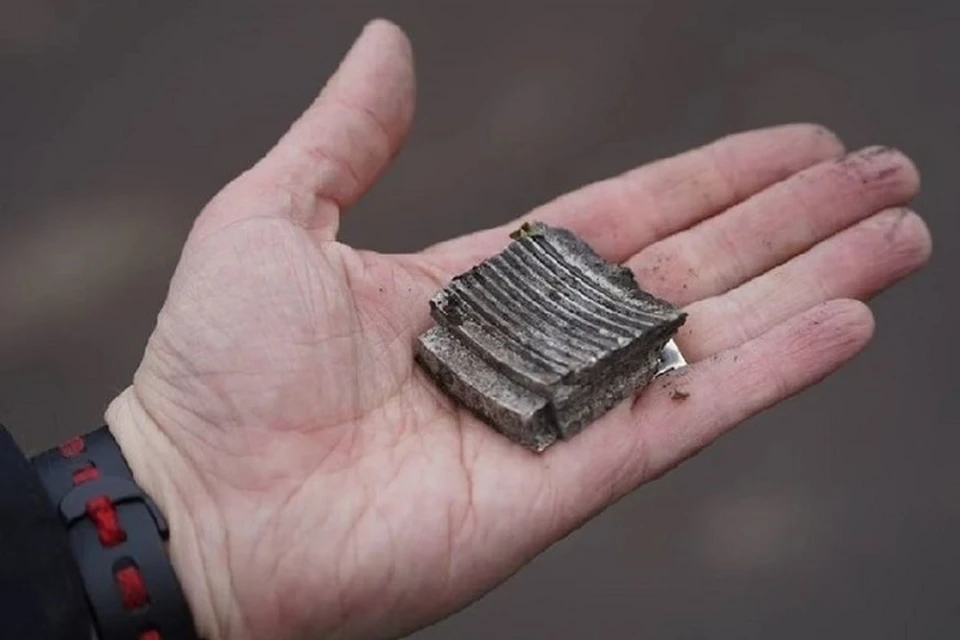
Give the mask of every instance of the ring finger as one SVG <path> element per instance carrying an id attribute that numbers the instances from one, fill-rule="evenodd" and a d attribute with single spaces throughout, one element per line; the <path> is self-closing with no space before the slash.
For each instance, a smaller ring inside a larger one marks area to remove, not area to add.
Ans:
<path id="1" fill-rule="evenodd" d="M 919 268 L 928 260 L 931 252 L 931 239 L 927 227 L 918 215 L 908 209 L 891 209 L 879 213 L 831 237 L 776 268 L 722 295 L 701 300 L 688 306 L 689 318 L 677 338 L 683 352 L 690 361 L 695 362 L 759 336 L 787 319 L 823 302 L 838 298 L 868 298 Z"/>

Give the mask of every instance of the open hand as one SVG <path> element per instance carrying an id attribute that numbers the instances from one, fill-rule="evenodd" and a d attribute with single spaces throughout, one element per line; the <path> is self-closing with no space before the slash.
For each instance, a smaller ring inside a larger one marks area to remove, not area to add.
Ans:
<path id="1" fill-rule="evenodd" d="M 658 380 L 639 396 L 618 406 L 579 436 L 538 456 L 508 441 L 443 395 L 413 361 L 413 339 L 429 325 L 427 299 L 451 277 L 504 247 L 517 223 L 463 237 L 410 256 L 356 251 L 336 240 L 339 218 L 365 192 L 399 148 L 413 116 L 414 82 L 410 45 L 396 26 L 378 21 L 367 28 L 323 93 L 267 156 L 223 190 L 197 218 L 134 383 L 111 404 L 107 418 L 140 480 L 172 521 L 171 554 L 202 633 L 208 638 L 383 637 L 397 635 L 437 620 L 479 597 L 550 545 L 626 493 L 676 465 L 746 418 L 822 379 L 862 350 L 872 335 L 873 316 L 861 302 L 925 264 L 932 247 L 922 219 L 903 207 L 918 191 L 918 174 L 906 156 L 882 147 L 846 154 L 836 137 L 818 126 L 794 125 L 743 133 L 580 189 L 523 216 L 574 230 L 606 258 L 629 265 L 643 287 L 690 313 L 677 341 L 692 366 Z"/>

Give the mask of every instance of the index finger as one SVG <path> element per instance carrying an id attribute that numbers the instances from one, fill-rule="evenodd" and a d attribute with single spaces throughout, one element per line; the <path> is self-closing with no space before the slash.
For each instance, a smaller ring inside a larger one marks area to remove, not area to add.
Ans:
<path id="1" fill-rule="evenodd" d="M 608 260 L 621 262 L 645 246 L 712 216 L 807 167 L 843 154 L 844 148 L 837 136 L 820 125 L 792 124 L 731 135 L 694 150 L 642 166 L 615 177 L 596 182 L 558 198 L 507 224 L 436 245 L 425 251 L 436 261 L 454 272 L 467 268 L 501 250 L 509 241 L 509 233 L 524 221 L 535 220 L 569 229 L 586 240 L 594 249 Z"/>

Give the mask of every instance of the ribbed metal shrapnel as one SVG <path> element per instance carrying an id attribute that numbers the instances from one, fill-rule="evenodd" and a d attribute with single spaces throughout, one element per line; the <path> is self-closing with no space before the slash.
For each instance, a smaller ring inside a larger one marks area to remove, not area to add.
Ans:
<path id="1" fill-rule="evenodd" d="M 536 223 L 523 225 L 505 250 L 455 278 L 431 300 L 431 313 L 437 324 L 418 338 L 417 358 L 447 392 L 509 438 L 540 452 L 559 438 L 566 439 L 649 382 L 660 371 L 683 363 L 671 340 L 686 316 L 668 303 L 641 291 L 628 269 L 606 262 L 569 231 Z"/>

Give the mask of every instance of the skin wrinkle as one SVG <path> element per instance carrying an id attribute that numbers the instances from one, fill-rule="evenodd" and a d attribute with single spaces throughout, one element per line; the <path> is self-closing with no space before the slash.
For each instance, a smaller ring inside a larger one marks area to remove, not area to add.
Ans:
<path id="1" fill-rule="evenodd" d="M 720 228 L 713 229 L 712 241 L 715 246 L 710 248 L 704 255 L 725 255 L 729 261 L 726 269 L 721 270 L 713 269 L 705 269 L 701 263 L 695 261 L 691 267 L 696 272 L 702 274 L 708 274 L 712 282 L 711 288 L 719 293 L 727 292 L 733 283 L 740 281 L 752 271 L 746 262 L 740 250 L 741 241 L 740 237 L 731 235 L 728 229 L 721 225 L 715 225 Z"/>
<path id="2" fill-rule="evenodd" d="M 155 376 L 151 382 L 144 382 L 143 378 L 146 372 L 138 371 L 135 375 L 132 389 L 136 390 L 138 401 L 146 412 L 157 425 L 163 424 L 163 413 L 159 406 L 152 406 L 146 391 L 153 391 L 161 400 L 165 399 L 171 407 L 179 406 L 178 396 L 183 394 L 174 391 L 171 385 L 165 384 L 164 375 Z M 184 414 L 197 421 L 201 422 L 201 429 L 186 429 L 182 426 L 191 422 L 186 419 L 172 419 L 165 422 L 181 427 L 181 431 L 206 447 L 213 447 L 212 439 L 204 438 L 201 434 L 208 431 L 212 434 L 217 434 L 218 424 L 207 420 L 201 415 L 185 407 L 180 407 Z M 185 454 L 189 448 L 185 447 Z"/>
<path id="3" fill-rule="evenodd" d="M 820 209 L 814 206 L 805 195 L 804 191 L 796 181 L 788 180 L 782 183 L 785 193 L 783 198 L 792 202 L 791 210 L 795 211 L 790 220 L 791 224 L 799 224 L 800 228 L 794 234 L 794 245 L 798 249 L 809 245 L 817 241 L 818 235 L 814 228 L 817 222 L 816 212 Z M 779 253 L 790 254 L 794 253 L 792 246 L 788 251 L 772 253 L 771 257 L 773 264 L 779 264 Z M 812 168 L 809 173 L 815 173 Z"/>
<path id="4" fill-rule="evenodd" d="M 191 363 L 179 367 L 174 365 L 186 354 L 190 351 L 187 344 L 178 344 L 178 342 L 187 343 L 193 336 L 185 337 L 180 341 L 174 340 L 162 335 L 155 329 L 149 338 L 147 344 L 147 349 L 158 354 L 153 368 L 162 369 L 165 375 L 174 375 L 180 378 L 193 375 L 198 371 L 198 365 Z M 168 323 L 176 323 L 175 315 L 173 311 L 166 306 L 161 311 L 158 317 L 158 326 Z"/>
<path id="5" fill-rule="evenodd" d="M 458 447 L 458 458 L 463 480 L 465 487 L 464 493 L 466 498 L 461 507 L 461 511 L 455 525 L 451 521 L 448 539 L 448 547 L 451 551 L 448 555 L 447 570 L 448 582 L 452 581 L 453 569 L 452 550 L 457 547 L 457 540 L 467 537 L 466 532 L 468 523 L 475 519 L 475 485 L 473 481 L 473 465 L 468 463 L 466 452 L 466 442 L 461 429 L 457 435 Z M 451 510 L 455 509 L 457 504 L 454 500 L 451 504 Z"/>
<path id="6" fill-rule="evenodd" d="M 285 584 L 283 576 L 289 573 L 287 566 L 299 566 L 304 564 L 305 560 L 302 556 L 307 547 L 299 542 L 304 536 L 300 532 L 303 510 L 292 510 L 286 509 L 281 513 L 293 515 L 287 523 L 288 532 L 282 536 L 278 526 L 285 521 L 279 518 L 271 523 L 275 545 L 268 544 L 270 537 L 262 536 L 258 539 L 257 549 L 277 548 L 276 552 L 272 554 L 269 562 L 274 573 L 274 579 L 270 582 L 274 587 L 270 594 L 272 614 L 276 620 L 271 624 L 267 624 L 270 614 L 265 612 L 262 620 L 254 620 L 247 622 L 252 629 L 268 628 L 280 624 L 287 619 L 302 619 L 302 613 L 296 609 L 300 606 L 300 590 Z M 327 590 L 335 592 L 339 590 L 339 585 L 333 580 L 333 584 L 324 584 L 325 591 L 317 591 L 322 594 Z M 263 633 L 259 633 L 254 637 L 262 637 Z M 323 529 L 319 526 L 318 531 Z"/>
<path id="7" fill-rule="evenodd" d="M 462 492 L 467 495 L 466 503 L 459 516 L 453 512 L 458 501 L 449 495 L 450 508 L 448 506 L 447 527 L 448 552 L 440 564 L 445 568 L 442 572 L 443 578 L 438 588 L 441 593 L 446 591 L 454 582 L 458 572 L 455 568 L 455 556 L 453 551 L 459 542 L 463 544 L 474 535 L 467 527 L 476 520 L 476 510 L 475 485 L 473 481 L 474 467 L 476 460 L 476 451 L 469 464 L 465 453 L 467 438 L 463 435 L 466 428 L 460 415 L 455 414 L 456 425 L 437 433 L 451 433 L 457 441 L 459 467 L 465 488 Z M 417 434 L 417 446 L 415 450 L 421 452 L 417 455 L 429 455 L 432 450 L 439 449 L 426 441 L 426 430 L 419 430 Z"/>
<path id="8" fill-rule="evenodd" d="M 329 191 L 335 183 L 338 189 L 348 193 L 355 193 L 362 188 L 363 180 L 360 172 L 352 165 L 349 154 L 340 156 L 321 142 L 300 146 L 299 151 L 307 157 L 307 165 L 323 166 L 328 165 L 335 180 L 323 180 L 310 186 L 309 193 L 321 200 L 333 200 L 340 212 L 352 203 L 350 197 L 336 198 Z M 341 173 L 345 173 L 349 179 L 348 185 L 341 183 L 342 178 Z M 307 181 L 313 171 L 305 171 L 308 175 Z"/>
<path id="9" fill-rule="evenodd" d="M 139 388 L 135 385 L 130 387 L 130 392 L 133 396 L 135 402 L 143 411 L 151 425 L 157 425 L 156 430 L 166 440 L 173 444 L 174 438 L 161 426 L 164 422 L 159 421 L 159 417 L 153 414 L 148 403 L 144 402 Z M 191 452 L 195 449 L 185 446 L 176 449 L 183 460 L 193 460 L 193 468 L 203 468 L 203 465 L 196 464 L 199 462 Z M 208 449 L 227 453 L 235 457 L 237 456 L 225 451 L 211 441 L 207 441 L 198 437 L 193 433 L 188 434 Z M 211 496 L 216 494 L 215 487 L 205 480 L 203 474 L 195 474 L 204 489 L 205 495 Z M 230 479 L 223 475 L 220 480 L 230 483 Z M 175 421 L 168 421 L 169 424 L 179 425 L 183 423 Z"/>
<path id="10" fill-rule="evenodd" d="M 314 481 L 314 475 L 310 474 L 291 488 L 281 500 L 275 509 L 275 514 L 267 519 L 272 531 L 275 538 L 282 540 L 285 536 L 280 528 L 285 522 L 283 514 L 292 514 L 293 522 L 302 521 L 303 514 L 306 513 L 297 503 L 302 500 L 306 491 Z M 273 563 L 275 567 L 280 565 L 283 561 L 285 554 L 296 548 L 296 545 L 290 545 L 280 544 L 281 552 Z M 327 520 L 326 512 L 321 512 L 319 516 L 320 520 L 318 528 L 322 528 Z M 288 527 L 294 537 L 300 527 L 295 525 Z"/>
<path id="11" fill-rule="evenodd" d="M 835 264 L 835 268 L 838 273 L 847 274 L 858 271 L 858 261 L 854 252 L 859 253 L 860 246 L 848 251 L 838 251 L 832 257 Z M 846 283 L 828 281 L 825 272 L 815 272 L 809 280 L 808 286 L 813 286 L 824 299 L 830 299 L 826 296 L 833 297 L 833 284 L 839 289 L 844 289 Z M 861 224 L 850 228 L 851 235 L 859 235 L 861 238 L 851 238 L 852 242 L 859 240 L 863 242 L 869 242 L 868 234 Z M 811 251 L 827 248 L 821 246 L 812 248 Z"/>
<path id="12" fill-rule="evenodd" d="M 612 208 L 627 210 L 642 211 L 650 208 L 652 199 L 642 185 L 637 183 L 642 181 L 642 176 L 637 176 L 632 172 L 627 172 L 605 182 L 613 195 L 614 193 Z M 659 220 L 649 219 L 642 222 L 644 235 L 654 235 L 659 232 L 657 227 Z M 536 212 L 532 212 L 524 221 L 537 222 Z M 614 233 L 623 233 L 624 229 L 614 229 Z M 616 260 L 619 256 L 609 255 L 607 257 Z M 637 222 L 631 221 L 632 225 Z"/>
<path id="13" fill-rule="evenodd" d="M 368 439 L 361 440 L 361 435 L 377 428 L 376 424 L 372 426 L 367 422 L 379 422 L 373 416 L 379 411 L 383 411 L 383 406 L 372 409 L 359 423 L 347 422 L 335 427 L 337 431 L 348 435 L 332 440 L 333 444 L 324 448 L 324 456 L 317 461 L 317 469 L 323 468 L 324 476 L 332 478 L 350 471 L 356 466 L 372 458 L 378 457 L 386 450 L 391 449 L 390 445 L 373 449 L 368 448 Z M 332 465 L 329 461 L 339 457 L 344 460 L 344 464 Z M 397 398 L 386 398 L 385 405 Z M 396 438 L 395 446 L 399 445 L 400 438 Z M 361 441 L 364 446 L 360 446 Z"/>
<path id="14" fill-rule="evenodd" d="M 432 258 L 426 258 L 421 255 L 414 256 L 404 255 L 395 257 L 401 260 L 408 271 L 418 273 L 427 281 L 428 285 L 427 290 L 432 291 L 436 291 L 440 289 L 449 282 L 452 269 L 438 265 Z"/>
<path id="15" fill-rule="evenodd" d="M 380 336 L 381 346 L 372 351 L 382 354 L 386 361 L 390 361 L 389 354 L 394 353 L 396 344 L 402 341 L 406 343 L 409 338 L 409 331 L 404 331 L 400 329 L 392 329 L 393 336 L 383 341 L 382 327 L 386 326 L 393 327 L 394 318 L 379 317 L 372 321 L 360 315 L 359 324 L 364 327 L 373 327 L 364 331 L 364 335 L 371 335 Z M 396 373 L 394 385 L 382 392 L 382 397 L 374 408 L 380 407 L 392 396 L 398 393 L 408 378 L 412 367 L 412 359 L 406 361 L 408 365 L 401 371 Z M 379 369 L 379 363 L 374 361 L 370 371 L 375 371 Z M 364 307 L 356 303 L 359 310 Z M 372 330 L 379 326 L 380 331 Z M 391 372 L 395 368 L 391 367 Z"/>
<path id="16" fill-rule="evenodd" d="M 388 561 L 385 567 L 385 575 L 378 581 L 378 585 L 370 596 L 369 600 L 378 601 L 384 601 L 384 605 L 380 607 L 380 619 L 387 617 L 400 606 L 399 599 L 392 599 L 388 596 L 395 582 L 396 574 L 396 562 Z M 379 504 L 375 504 L 374 509 L 378 517 L 377 522 L 386 529 L 387 550 L 380 549 L 382 554 L 390 558 L 397 558 L 397 552 L 396 535 L 391 524 L 390 519 L 384 516 Z M 367 606 L 362 606 L 359 610 L 364 611 Z M 363 604 L 368 605 L 369 601 Z"/>
<path id="17" fill-rule="evenodd" d="M 790 391 L 790 386 L 787 380 L 787 375 L 784 371 L 786 362 L 798 352 L 803 352 L 805 347 L 810 340 L 808 335 L 816 332 L 815 328 L 823 321 L 821 314 L 808 319 L 806 324 L 799 333 L 793 336 L 785 346 L 783 359 L 771 359 L 754 365 L 762 369 L 763 374 L 774 387 L 776 395 L 787 395 Z"/>
<path id="18" fill-rule="evenodd" d="M 708 205 L 708 209 L 715 211 L 720 211 L 725 203 L 740 202 L 749 195 L 741 190 L 742 181 L 728 173 L 727 166 L 736 167 L 740 164 L 723 157 L 726 146 L 716 142 L 701 148 L 706 160 L 705 166 L 709 168 L 708 175 L 712 178 L 709 182 L 713 185 L 714 189 L 700 191 Z"/>
<path id="19" fill-rule="evenodd" d="M 315 270 L 311 270 L 310 277 L 304 278 L 301 282 L 300 290 L 304 293 L 309 317 L 317 318 L 321 317 L 321 311 L 318 307 L 318 298 L 313 293 L 309 283 L 315 281 L 320 274 Z M 320 344 L 320 340 L 318 337 L 315 344 Z M 315 249 L 315 245 L 311 248 Z"/>
<path id="20" fill-rule="evenodd" d="M 703 255 L 695 253 L 687 246 L 670 248 L 659 245 L 654 245 L 650 248 L 656 257 L 657 264 L 654 268 L 658 274 L 662 289 L 654 286 L 654 293 L 660 292 L 669 297 L 674 304 L 686 304 L 691 296 L 682 288 L 683 282 L 670 279 L 668 274 L 672 272 L 695 279 L 702 273 L 711 274 L 715 269 L 704 268 L 703 261 Z M 639 271 L 642 266 L 637 267 L 637 261 L 632 260 L 627 264 L 630 269 Z M 649 262 L 641 256 L 640 261 Z"/>
<path id="21" fill-rule="evenodd" d="M 730 317 L 751 318 L 756 318 L 755 306 L 734 297 L 728 296 L 726 298 L 728 305 L 728 313 L 738 314 Z M 732 324 L 737 328 L 737 336 L 732 342 L 731 346 L 735 346 L 740 344 L 744 344 L 761 334 L 755 334 L 749 330 L 749 319 L 745 322 Z"/>
<path id="22" fill-rule="evenodd" d="M 173 494 L 165 493 L 167 505 L 172 496 L 177 504 L 183 505 L 183 510 L 187 513 L 197 513 L 196 501 L 205 497 L 204 519 L 208 524 L 212 518 L 220 522 L 213 529 L 220 532 L 224 539 L 223 552 L 228 555 L 229 545 L 229 529 L 226 527 L 220 509 L 206 507 L 216 504 L 212 497 L 212 489 L 205 481 L 201 474 L 190 473 L 190 477 L 203 489 L 202 493 L 197 493 L 194 487 L 187 491 L 182 489 L 176 481 L 183 477 L 180 471 L 169 473 L 169 464 L 164 464 L 165 472 L 154 476 L 169 479 L 164 485 L 173 489 Z M 128 388 L 129 394 L 120 397 L 130 399 L 143 413 L 150 427 L 149 431 L 142 429 L 137 432 L 143 436 L 149 433 L 161 438 L 167 449 L 176 452 L 180 460 L 185 461 L 190 459 L 189 454 L 164 429 L 151 415 L 134 385 Z M 225 607 L 235 606 L 237 592 L 233 589 L 219 599 L 212 594 L 218 593 L 211 580 L 217 573 L 210 571 L 200 571 L 204 587 L 197 595 L 213 605 L 214 609 L 222 611 Z M 198 551 L 203 547 L 196 542 L 198 532 L 190 518 L 178 519 L 178 525 L 186 525 L 193 537 L 193 548 Z M 176 526 L 176 535 L 182 538 L 189 533 L 181 526 Z M 158 463 L 165 458 L 159 456 L 147 458 L 148 464 Z M 115 411 L 132 411 L 130 404 L 125 402 Z M 198 553 L 201 563 L 207 566 L 209 561 L 204 553 Z M 233 601 L 226 605 L 223 600 L 229 600 L 233 596 Z M 180 509 L 175 509 L 166 513 L 178 513 Z M 186 469 L 193 470 L 188 463 Z"/>
<path id="23" fill-rule="evenodd" d="M 389 338 L 384 342 L 382 347 L 377 352 L 384 354 L 385 360 L 390 361 L 389 354 L 400 348 L 404 348 L 412 353 L 412 349 L 409 345 L 409 336 L 399 330 L 394 330 Z M 391 395 L 397 392 L 401 388 L 408 377 L 413 365 L 412 358 L 410 358 L 402 369 L 396 376 L 396 383 L 393 388 L 386 392 L 385 395 Z"/>
<path id="24" fill-rule="evenodd" d="M 315 295 L 314 290 L 318 282 L 323 282 L 322 273 L 315 267 L 311 258 L 316 258 L 323 254 L 317 254 L 315 245 L 304 234 L 293 234 L 288 242 L 276 242 L 277 246 L 283 256 L 289 258 L 287 261 L 291 268 L 293 280 L 297 285 L 297 289 L 300 294 L 298 304 L 308 309 L 308 317 L 320 317 L 317 307 L 317 298 L 323 295 Z M 315 335 L 317 327 L 313 326 L 307 328 L 311 335 Z M 315 339 L 314 343 L 319 343 L 320 339 Z M 324 294 L 327 288 L 322 288 Z"/>
<path id="25" fill-rule="evenodd" d="M 214 625 L 219 626 L 222 620 L 227 620 L 226 637 L 232 637 L 231 630 L 233 626 L 230 621 L 237 610 L 236 602 L 237 594 L 236 585 L 232 578 L 228 580 L 230 588 L 223 594 L 215 586 L 213 580 L 223 566 L 230 566 L 229 550 L 231 547 L 229 527 L 223 526 L 220 529 L 221 533 L 211 546 L 215 549 L 222 548 L 223 559 L 216 563 L 205 554 L 199 552 L 200 561 L 204 568 L 203 575 L 203 581 L 209 598 L 212 603 Z"/>
<path id="26" fill-rule="evenodd" d="M 274 206 L 274 218 L 288 220 L 293 226 L 309 230 L 329 224 L 336 230 L 341 210 L 341 198 L 333 192 L 321 193 L 319 189 L 305 190 L 301 188 L 295 172 L 291 170 L 288 175 L 279 177 L 265 176 L 263 190 L 278 202 Z M 336 171 L 337 167 L 331 163 L 319 163 L 317 169 L 324 168 L 330 171 Z M 328 176 L 324 176 L 323 183 L 329 185 L 335 184 Z"/>
<path id="27" fill-rule="evenodd" d="M 338 261 L 338 271 L 344 279 L 345 288 L 350 298 L 349 306 L 354 326 L 360 327 L 362 332 L 364 326 L 359 313 L 360 306 L 357 299 L 358 284 L 365 284 L 367 273 L 367 265 L 361 260 L 357 260 L 355 256 L 348 251 L 339 251 L 335 254 Z M 364 350 L 359 340 L 353 340 L 353 354 L 355 362 L 362 363 Z M 363 401 L 354 404 L 356 413 L 354 419 L 358 419 L 370 410 Z M 361 364 L 355 377 L 353 387 L 357 391 L 359 401 L 360 374 Z M 387 395 L 383 395 L 378 399 L 373 401 L 373 406 L 378 406 L 386 400 Z M 360 268 L 360 275 L 355 274 L 352 267 Z"/>
<path id="28" fill-rule="evenodd" d="M 647 477 L 647 462 L 644 463 L 646 447 L 642 421 L 637 419 L 637 429 L 631 434 L 632 440 L 623 448 L 630 451 L 630 455 L 621 455 L 612 468 L 602 470 L 605 479 L 598 484 L 601 494 L 590 501 L 599 504 L 612 504 L 624 496 L 643 478 Z M 630 406 L 634 407 L 641 395 L 637 394 L 630 400 Z"/>
<path id="29" fill-rule="evenodd" d="M 357 613 L 362 611 L 367 602 L 363 602 L 364 598 L 352 594 L 356 591 L 363 592 L 362 579 L 367 577 L 364 571 L 358 569 L 363 566 L 363 559 L 365 555 L 360 542 L 365 539 L 359 533 L 365 521 L 369 516 L 371 509 L 358 510 L 356 518 L 347 530 L 352 533 L 344 542 L 347 552 L 342 554 L 345 562 L 338 571 L 342 622 L 340 627 L 357 618 Z M 368 485 L 364 484 L 364 502 L 370 505 L 372 497 Z M 378 580 L 372 580 L 371 583 L 378 584 Z M 344 574 L 349 577 L 343 579 Z M 345 571 L 344 566 L 349 567 Z"/>
<path id="30" fill-rule="evenodd" d="M 344 197 L 324 189 L 330 189 L 328 180 L 322 184 L 316 185 L 308 195 L 303 194 L 295 187 L 283 184 L 277 184 L 276 189 L 290 200 L 290 206 L 284 208 L 285 213 L 282 219 L 287 220 L 293 225 L 318 236 L 319 241 L 333 241 L 339 229 L 339 220 L 344 208 Z M 323 235 L 316 234 L 320 231 L 326 231 Z M 308 201 L 305 205 L 301 203 L 304 199 Z"/>
<path id="31" fill-rule="evenodd" d="M 339 626 L 355 617 L 354 611 L 361 607 L 360 602 L 363 598 L 352 595 L 351 590 L 357 590 L 363 592 L 362 588 L 358 589 L 353 586 L 358 579 L 366 577 L 362 571 L 344 571 L 344 562 L 348 559 L 354 568 L 361 567 L 364 554 L 360 547 L 360 542 L 363 538 L 360 534 L 364 523 L 376 502 L 376 492 L 371 491 L 371 485 L 362 474 L 358 474 L 358 485 L 362 490 L 362 498 L 359 502 L 368 507 L 355 509 L 354 514 L 344 528 L 342 543 L 348 551 L 341 554 L 342 562 L 337 564 L 338 599 L 340 604 L 340 610 L 341 622 Z M 353 577 L 344 579 L 344 575 Z M 357 604 L 350 602 L 357 600 Z"/>
<path id="32" fill-rule="evenodd" d="M 299 523 L 304 510 L 300 508 L 292 508 L 291 504 L 301 496 L 302 487 L 308 486 L 309 479 L 299 487 L 295 487 L 292 491 L 286 492 L 286 496 L 278 506 L 272 515 L 261 519 L 266 521 L 268 527 L 259 534 L 256 546 L 250 549 L 251 561 L 254 561 L 258 553 L 262 550 L 271 548 L 271 539 L 277 542 L 272 546 L 281 552 L 275 555 L 271 554 L 266 555 L 278 577 L 282 574 L 281 566 L 285 563 L 290 553 L 298 552 L 304 548 L 294 542 L 301 536 L 297 533 L 303 528 Z M 317 514 L 323 520 L 328 513 L 324 511 Z M 286 531 L 282 531 L 280 527 L 285 523 Z M 273 580 L 271 584 L 280 584 L 279 580 Z M 285 599 L 278 597 L 277 602 L 282 603 Z M 263 625 L 256 625 L 252 628 L 256 628 Z"/>
<path id="33" fill-rule="evenodd" d="M 576 511 L 568 500 L 563 499 L 564 490 L 556 483 L 550 479 L 557 477 L 549 474 L 541 473 L 538 478 L 537 490 L 531 499 L 529 513 L 542 513 L 545 525 L 544 532 L 551 537 L 565 535 L 579 527 L 584 522 L 592 516 L 585 514 L 581 517 L 576 517 Z"/>
<path id="34" fill-rule="evenodd" d="M 358 311 L 359 319 L 358 324 L 365 328 L 358 333 L 367 341 L 368 353 L 377 354 L 370 357 L 374 360 L 370 370 L 379 369 L 381 363 L 376 360 L 381 357 L 387 363 L 391 363 L 391 354 L 396 353 L 396 348 L 401 341 L 405 347 L 408 343 L 408 332 L 393 327 L 396 319 L 381 315 L 371 319 L 362 311 Z M 394 392 L 402 385 L 404 374 L 409 368 L 405 367 L 403 371 L 396 373 L 397 381 L 393 387 L 384 394 L 389 395 Z M 379 323 L 381 329 L 385 327 L 390 327 L 391 331 L 387 332 L 375 330 Z M 376 348 L 369 349 L 369 341 L 377 344 Z M 392 365 L 389 370 L 395 371 Z M 384 333 L 391 334 L 385 337 Z"/>
<path id="35" fill-rule="evenodd" d="M 439 497 L 448 503 L 446 522 L 446 534 L 447 545 L 437 558 L 430 559 L 431 552 L 423 555 L 416 564 L 419 577 L 416 584 L 422 585 L 423 592 L 442 594 L 451 589 L 456 589 L 455 548 L 454 544 L 458 537 L 464 534 L 466 530 L 458 530 L 453 527 L 449 515 L 450 510 L 454 509 L 461 489 L 452 490 L 445 484 Z M 394 607 L 399 613 L 399 618 L 409 617 L 409 612 L 425 608 L 420 598 L 412 590 L 403 590 L 394 603 Z M 421 515 L 425 510 L 421 507 L 408 514 L 408 519 L 415 530 Z M 429 454 L 429 450 L 417 450 L 416 457 L 420 458 Z M 396 572 L 396 564 L 391 562 L 391 569 Z M 392 554 L 393 559 L 401 556 Z M 418 538 L 420 534 L 413 534 Z"/>
<path id="36" fill-rule="evenodd" d="M 373 127 L 377 134 L 377 140 L 382 143 L 376 146 L 383 150 L 374 165 L 384 166 L 400 151 L 400 144 L 405 136 L 405 130 L 409 123 L 405 122 L 400 127 L 390 127 L 375 110 L 360 103 L 356 103 L 341 96 L 330 95 L 328 99 L 331 104 L 344 109 L 349 113 L 367 120 Z M 358 184 L 363 184 L 358 173 L 354 172 Z M 401 117 L 404 121 L 408 122 L 409 118 Z M 369 129 L 364 127 L 364 132 L 369 132 Z M 390 131 L 400 131 L 399 135 Z"/>

